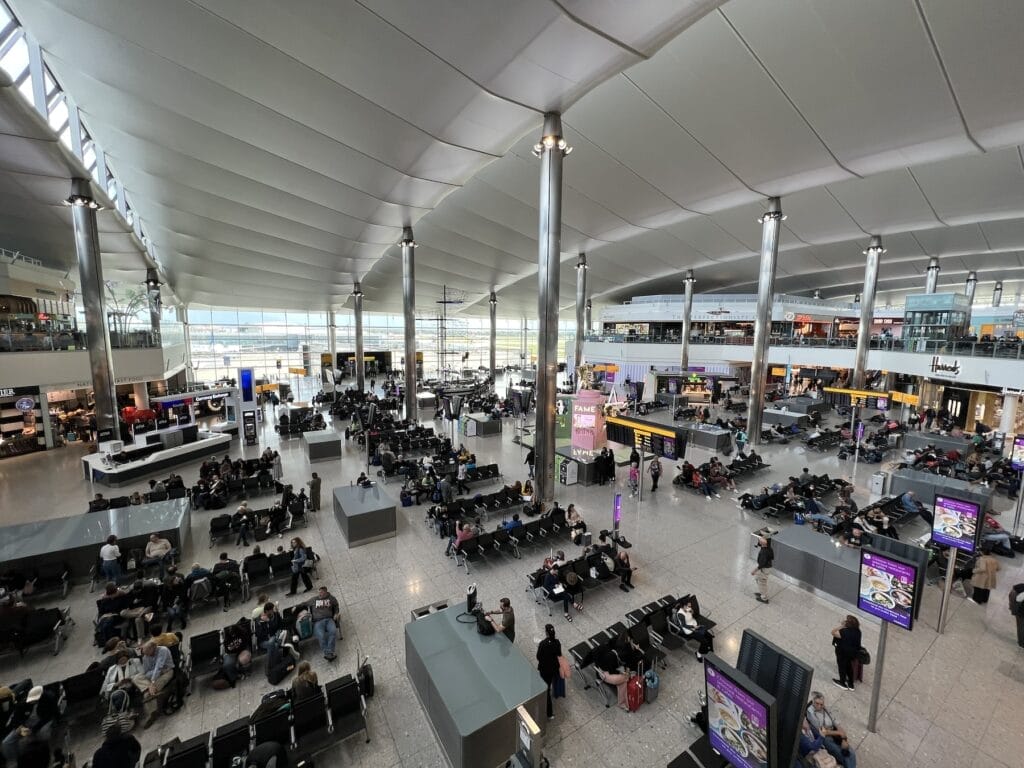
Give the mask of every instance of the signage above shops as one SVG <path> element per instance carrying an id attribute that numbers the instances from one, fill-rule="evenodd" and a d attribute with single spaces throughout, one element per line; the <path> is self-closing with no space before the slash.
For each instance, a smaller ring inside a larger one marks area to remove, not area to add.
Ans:
<path id="1" fill-rule="evenodd" d="M 937 376 L 946 376 L 955 377 L 959 376 L 961 372 L 961 368 L 959 360 L 954 358 L 950 359 L 944 358 L 937 356 L 933 356 L 929 368 L 932 373 Z"/>
<path id="2" fill-rule="evenodd" d="M 1024 328 L 1024 310 L 1018 309 L 1013 313 L 1013 317 L 1012 321 L 1015 328 Z"/>

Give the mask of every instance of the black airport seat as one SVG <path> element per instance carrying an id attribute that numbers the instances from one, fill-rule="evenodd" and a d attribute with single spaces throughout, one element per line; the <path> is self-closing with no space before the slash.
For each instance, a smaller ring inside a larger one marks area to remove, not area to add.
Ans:
<path id="1" fill-rule="evenodd" d="M 248 717 L 243 717 L 217 728 L 211 741 L 211 761 L 210 768 L 232 768 L 232 764 L 235 758 L 244 758 L 249 752 L 251 737 Z"/>

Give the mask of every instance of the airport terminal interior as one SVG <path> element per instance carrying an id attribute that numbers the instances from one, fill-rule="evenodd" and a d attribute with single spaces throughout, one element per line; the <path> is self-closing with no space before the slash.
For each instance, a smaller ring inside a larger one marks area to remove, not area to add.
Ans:
<path id="1" fill-rule="evenodd" d="M 0 637 L 0 760 L 9 767 L 165 768 L 654 766 L 712 768 L 1021 766 L 1024 753 L 1024 549 L 1020 487 L 1024 468 L 1024 98 L 1024 5 L 1010 0 L 786 0 L 354 2 L 0 0 Z M 167 557 L 146 554 L 151 533 L 172 548 Z"/>

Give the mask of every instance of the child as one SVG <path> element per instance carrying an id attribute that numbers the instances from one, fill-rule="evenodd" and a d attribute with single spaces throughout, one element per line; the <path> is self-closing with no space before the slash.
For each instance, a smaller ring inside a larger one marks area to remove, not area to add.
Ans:
<path id="1" fill-rule="evenodd" d="M 628 483 L 631 492 L 630 494 L 632 498 L 638 494 L 640 477 L 638 465 L 635 461 L 630 464 Z"/>

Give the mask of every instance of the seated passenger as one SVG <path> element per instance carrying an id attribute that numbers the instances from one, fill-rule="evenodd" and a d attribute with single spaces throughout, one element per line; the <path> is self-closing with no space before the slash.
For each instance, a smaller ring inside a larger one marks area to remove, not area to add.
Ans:
<path id="1" fill-rule="evenodd" d="M 822 747 L 834 758 L 837 763 L 845 768 L 856 768 L 856 758 L 847 736 L 846 732 L 827 707 L 822 693 L 815 691 L 811 695 L 811 702 L 806 710 L 806 717 L 811 726 L 816 729 L 823 738 Z"/>
<path id="2" fill-rule="evenodd" d="M 670 615 L 675 625 L 684 637 L 698 640 L 700 644 L 695 654 L 698 661 L 702 660 L 705 654 L 714 652 L 714 635 L 708 628 L 700 624 L 696 607 L 692 599 L 687 599 L 679 604 L 673 615 Z"/>
<path id="3" fill-rule="evenodd" d="M 518 513 L 514 513 L 511 519 L 506 521 L 501 524 L 501 528 L 505 530 L 513 530 L 523 525 L 521 521 Z"/>
<path id="4" fill-rule="evenodd" d="M 919 515 L 927 522 L 930 527 L 933 523 L 933 515 L 916 498 L 915 492 L 911 491 L 906 491 L 900 498 L 900 503 L 902 507 L 908 514 Z"/>
<path id="5" fill-rule="evenodd" d="M 567 621 L 571 622 L 572 618 L 569 610 L 572 603 L 572 596 L 568 590 L 566 590 L 559 577 L 558 568 L 553 565 L 545 575 L 543 584 L 544 592 L 548 599 L 552 601 L 561 601 L 563 605 L 564 615 Z"/>

